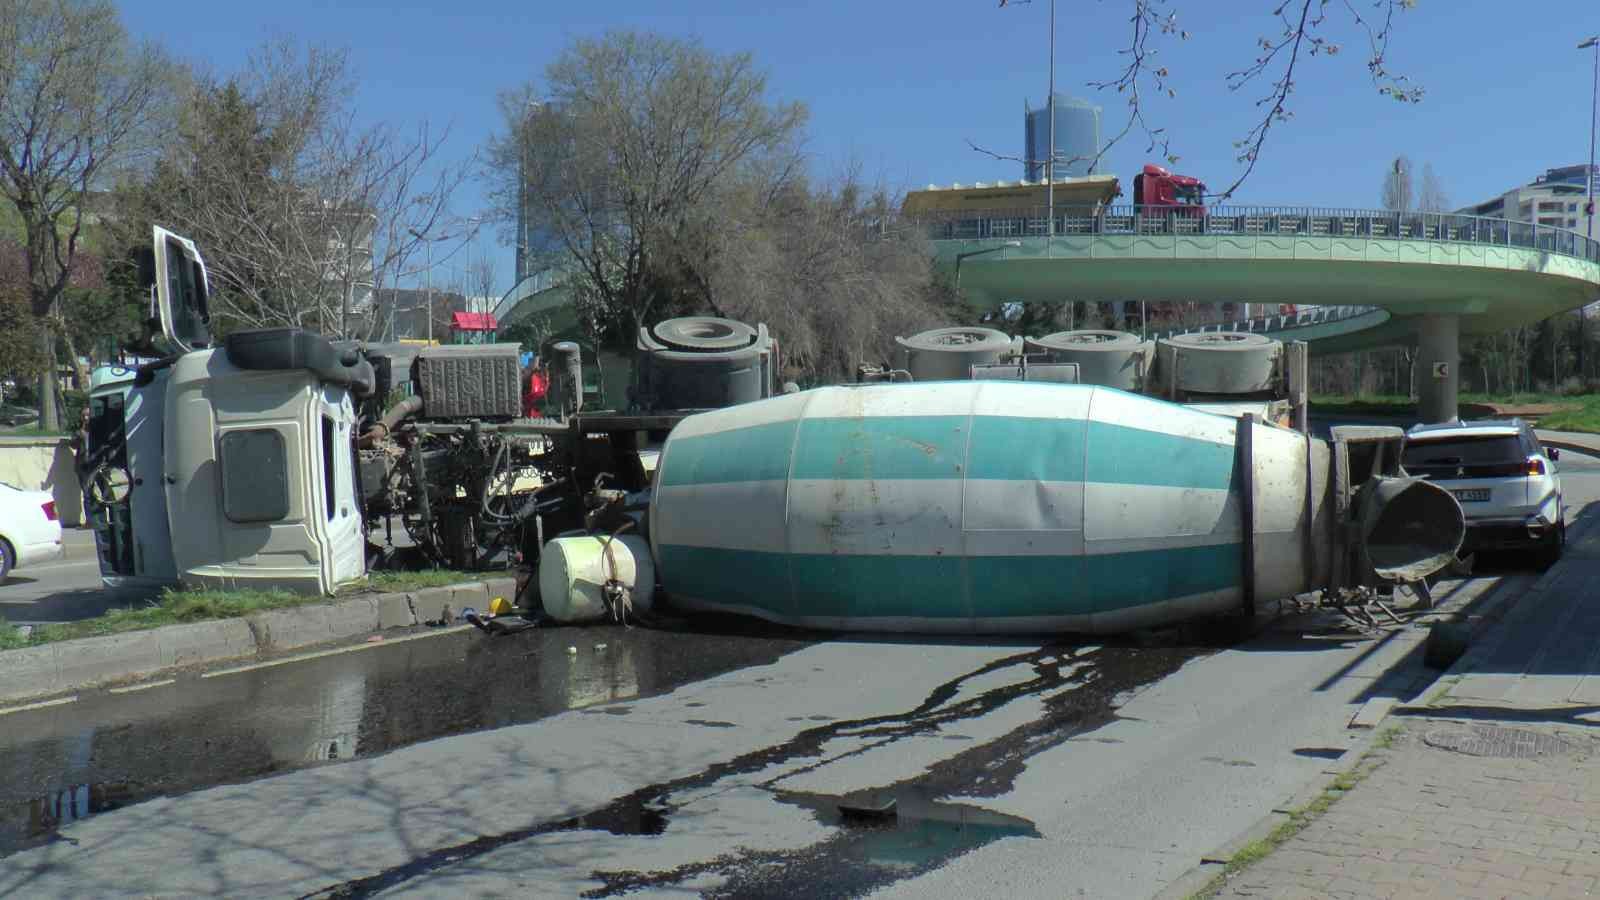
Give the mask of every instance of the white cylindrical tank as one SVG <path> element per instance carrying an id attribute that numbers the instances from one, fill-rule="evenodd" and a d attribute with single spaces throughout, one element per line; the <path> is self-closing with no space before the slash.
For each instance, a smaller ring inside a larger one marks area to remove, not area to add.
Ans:
<path id="1" fill-rule="evenodd" d="M 904 350 L 906 357 L 905 368 L 916 382 L 964 380 L 970 379 L 971 365 L 994 363 L 1012 351 L 1013 338 L 992 328 L 963 326 L 925 331 L 908 338 L 896 337 L 896 341 Z"/>
<path id="2" fill-rule="evenodd" d="M 1283 352 L 1283 343 L 1260 334 L 1229 332 L 1177 334 L 1159 341 L 1156 357 L 1157 379 L 1163 392 L 1174 387 L 1180 392 L 1225 395 L 1252 394 L 1271 389 L 1276 379 L 1278 361 Z"/>
<path id="3" fill-rule="evenodd" d="M 1028 341 L 1028 352 L 1044 352 L 1051 363 L 1076 363 L 1079 367 L 1079 383 L 1136 391 L 1142 387 L 1144 374 L 1149 366 L 1152 344 L 1130 333 L 1105 330 L 1075 330 L 1055 333 Z"/>
<path id="4" fill-rule="evenodd" d="M 614 580 L 620 585 L 628 610 L 644 613 L 651 608 L 656 575 L 648 541 L 636 535 L 626 534 L 614 537 L 585 535 L 561 537 L 547 541 L 541 552 L 539 571 L 539 590 L 544 611 L 558 622 L 569 623 L 596 621 L 613 615 L 612 607 L 603 594 L 608 581 Z"/>
<path id="5" fill-rule="evenodd" d="M 1057 383 L 977 382 L 830 387 L 688 418 L 674 430 L 662 450 L 651 508 L 651 538 L 663 589 L 677 607 L 740 612 L 803 626 L 925 631 L 1113 631 L 1239 608 L 1244 600 L 1244 531 L 1236 462 L 1238 421 L 1115 390 Z M 1323 521 L 1328 447 L 1295 432 L 1255 425 L 1254 587 L 1264 597 L 1307 591 L 1328 570 L 1327 550 L 1303 539 L 1309 513 Z"/>

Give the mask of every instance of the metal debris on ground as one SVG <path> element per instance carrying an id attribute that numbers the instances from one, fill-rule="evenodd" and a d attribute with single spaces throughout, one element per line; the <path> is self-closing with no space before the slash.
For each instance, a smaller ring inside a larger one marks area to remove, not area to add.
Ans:
<path id="1" fill-rule="evenodd" d="M 1391 625 L 1404 625 L 1421 615 L 1433 611 L 1434 603 L 1426 583 L 1420 581 L 1407 585 L 1421 602 L 1419 606 L 1403 609 L 1396 608 L 1392 595 L 1387 601 L 1374 587 L 1343 588 L 1336 590 L 1324 590 L 1294 598 L 1293 603 L 1301 613 L 1319 610 L 1333 610 L 1363 630 L 1372 630 Z"/>

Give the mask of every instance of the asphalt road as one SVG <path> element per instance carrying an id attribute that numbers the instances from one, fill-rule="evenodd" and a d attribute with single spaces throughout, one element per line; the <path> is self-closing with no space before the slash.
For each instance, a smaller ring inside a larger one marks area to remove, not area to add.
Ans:
<path id="1" fill-rule="evenodd" d="M 137 604 L 153 595 L 147 590 L 106 590 L 102 588 L 92 532 L 88 529 L 68 528 L 63 531 L 64 555 L 59 560 L 18 568 L 0 584 L 0 616 L 13 624 L 62 622 L 94 617 L 111 609 Z"/>
<path id="2" fill-rule="evenodd" d="M 1346 723 L 1371 696 L 1409 697 L 1424 684 L 1417 628 L 1361 634 L 1325 612 L 1289 618 L 1239 644 L 1184 630 L 1112 642 L 884 640 L 747 630 L 553 629 L 493 640 L 472 631 L 362 647 L 304 662 L 183 678 L 133 693 L 98 692 L 66 705 L 0 715 L 0 854 L 0 895 L 57 896 L 94 894 L 611 896 L 636 890 L 724 896 L 1149 896 L 1312 781 L 1355 741 Z M 1447 605 L 1532 584 L 1513 559 L 1489 560 L 1478 576 L 1440 581 L 1434 594 Z M 1600 460 L 1565 453 L 1561 464 L 1570 518 L 1600 498 Z"/>

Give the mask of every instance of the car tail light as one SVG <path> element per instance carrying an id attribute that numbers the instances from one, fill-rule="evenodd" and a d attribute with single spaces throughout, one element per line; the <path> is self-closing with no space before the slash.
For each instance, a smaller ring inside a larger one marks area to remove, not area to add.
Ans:
<path id="1" fill-rule="evenodd" d="M 1537 457 L 1531 457 L 1527 459 L 1526 468 L 1526 474 L 1529 476 L 1541 476 L 1546 474 L 1545 467 L 1543 460 Z"/>
<path id="2" fill-rule="evenodd" d="M 47 520 L 56 522 L 57 518 L 56 502 L 52 501 L 47 501 L 41 504 L 42 510 Z"/>

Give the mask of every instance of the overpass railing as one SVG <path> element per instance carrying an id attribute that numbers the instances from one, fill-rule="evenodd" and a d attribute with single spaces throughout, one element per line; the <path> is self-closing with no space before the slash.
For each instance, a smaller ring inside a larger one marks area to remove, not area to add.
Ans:
<path id="1" fill-rule="evenodd" d="M 1363 239 L 1392 239 L 1466 243 L 1536 249 L 1600 262 L 1600 242 L 1564 228 L 1521 221 L 1448 213 L 1403 213 L 1390 211 L 1308 207 L 1143 207 L 1127 206 L 1054 208 L 1055 235 L 1172 235 L 1303 236 Z M 994 209 L 925 213 L 914 217 L 928 238 L 936 240 L 995 239 L 1048 236 L 1051 214 L 1042 207 Z"/>
<path id="2" fill-rule="evenodd" d="M 1382 311 L 1382 307 L 1370 306 L 1322 306 L 1312 309 L 1299 310 L 1294 313 L 1283 313 L 1251 318 L 1150 332 L 1147 339 L 1156 340 L 1182 334 L 1225 332 L 1260 333 L 1277 332 L 1290 329 L 1323 325 Z"/>

